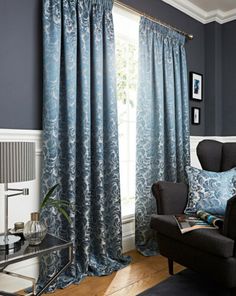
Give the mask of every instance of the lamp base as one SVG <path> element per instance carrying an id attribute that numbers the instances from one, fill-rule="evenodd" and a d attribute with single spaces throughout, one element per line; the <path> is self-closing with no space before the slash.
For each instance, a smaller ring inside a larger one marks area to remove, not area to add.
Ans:
<path id="1" fill-rule="evenodd" d="M 8 251 L 10 249 L 18 248 L 16 247 L 19 246 L 21 238 L 21 237 L 13 235 L 7 235 L 7 241 L 5 241 L 5 236 L 1 234 L 0 237 L 0 251 Z"/>

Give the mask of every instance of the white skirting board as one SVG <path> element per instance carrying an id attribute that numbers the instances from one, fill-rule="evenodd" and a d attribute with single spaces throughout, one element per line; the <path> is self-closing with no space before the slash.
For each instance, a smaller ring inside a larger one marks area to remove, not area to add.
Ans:
<path id="1" fill-rule="evenodd" d="M 9 226 L 13 228 L 14 222 L 20 221 L 27 222 L 30 218 L 30 213 L 38 210 L 40 193 L 40 176 L 42 152 L 41 148 L 42 138 L 42 131 L 36 130 L 0 129 L 0 141 L 34 141 L 36 144 L 36 180 L 28 182 L 11 184 L 11 188 L 21 188 L 28 187 L 30 190 L 30 195 L 26 197 L 14 197 L 9 200 Z M 136 248 L 135 247 L 135 237 L 134 233 L 135 227 L 134 215 L 126 217 L 122 220 L 123 239 L 123 253 Z M 191 137 L 191 164 L 196 167 L 200 167 L 200 165 L 196 155 L 196 147 L 199 142 L 204 139 L 212 139 L 224 142 L 236 142 L 236 136 L 234 137 Z M 20 263 L 12 266 L 8 268 L 13 271 L 31 275 L 32 277 L 38 275 L 37 260 L 31 260 L 31 261 Z M 11 291 L 24 288 L 24 286 L 20 280 L 14 281 L 10 277 L 10 282 L 4 277 L 0 276 L 0 290 L 3 289 L 3 282 L 5 287 L 10 287 Z M 0 232 L 3 232 L 3 202 L 2 198 L 3 190 L 3 186 L 0 184 Z M 28 287 L 28 282 L 24 284 Z"/>

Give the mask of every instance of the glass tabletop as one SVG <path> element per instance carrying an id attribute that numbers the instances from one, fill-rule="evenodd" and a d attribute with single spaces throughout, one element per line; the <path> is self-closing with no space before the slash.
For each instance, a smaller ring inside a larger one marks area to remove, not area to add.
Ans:
<path id="1" fill-rule="evenodd" d="M 8 254 L 4 251 L 0 251 L 0 269 L 5 267 L 9 265 L 20 261 L 25 260 L 41 255 L 46 254 L 53 251 L 60 250 L 65 248 L 72 247 L 72 242 L 67 242 L 61 239 L 56 237 L 49 234 L 47 234 L 42 242 L 42 243 L 37 246 L 30 246 L 28 242 L 24 240 L 21 240 L 19 244 L 12 252 Z"/>

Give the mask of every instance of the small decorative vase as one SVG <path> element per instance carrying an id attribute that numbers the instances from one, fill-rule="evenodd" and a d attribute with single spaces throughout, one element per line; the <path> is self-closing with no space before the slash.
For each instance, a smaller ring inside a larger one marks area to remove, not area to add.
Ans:
<path id="1" fill-rule="evenodd" d="M 43 240 L 47 232 L 47 227 L 44 222 L 40 221 L 40 214 L 37 212 L 33 212 L 35 213 L 31 213 L 31 221 L 28 221 L 25 225 L 24 229 L 23 234 L 25 238 L 29 243 L 31 245 L 39 245 Z"/>

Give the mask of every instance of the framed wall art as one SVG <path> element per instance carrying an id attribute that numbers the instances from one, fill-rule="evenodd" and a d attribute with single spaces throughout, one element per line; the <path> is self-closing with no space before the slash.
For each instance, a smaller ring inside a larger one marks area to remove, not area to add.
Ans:
<path id="1" fill-rule="evenodd" d="M 190 97 L 192 100 L 196 100 L 201 101 L 203 100 L 203 75 L 195 72 L 190 72 Z"/>
<path id="2" fill-rule="evenodd" d="M 201 114 L 200 115 L 201 111 L 200 108 L 194 107 L 192 109 L 192 117 L 191 115 L 192 119 L 192 124 L 197 125 L 199 125 L 200 124 Z"/>

